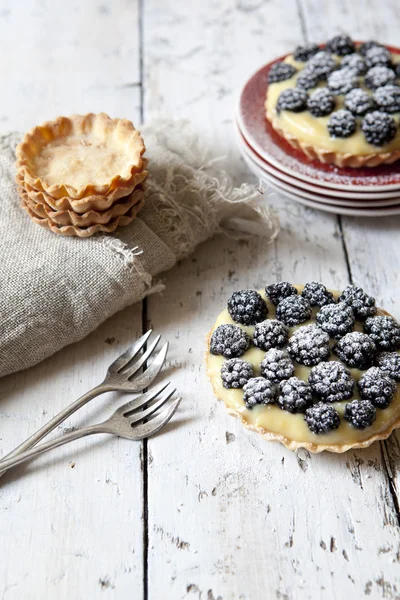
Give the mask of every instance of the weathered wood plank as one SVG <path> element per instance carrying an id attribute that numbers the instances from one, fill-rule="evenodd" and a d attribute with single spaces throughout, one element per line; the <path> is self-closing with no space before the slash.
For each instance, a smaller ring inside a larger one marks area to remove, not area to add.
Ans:
<path id="1" fill-rule="evenodd" d="M 171 426 L 171 433 L 149 441 L 148 485 L 149 579 L 149 598 L 160 598 L 168 589 L 170 598 L 341 598 L 347 595 L 382 594 L 389 584 L 395 592 L 395 549 L 399 545 L 396 512 L 389 492 L 379 444 L 365 451 L 339 456 L 310 456 L 306 453 L 293 454 L 246 431 L 214 400 L 202 366 L 205 334 L 231 292 L 239 287 L 260 287 L 269 281 L 283 278 L 299 282 L 316 278 L 340 289 L 349 281 L 337 219 L 274 197 L 281 214 L 283 230 L 275 245 L 268 247 L 261 239 L 247 245 L 219 239 L 204 244 L 195 257 L 182 263 L 167 276 L 167 289 L 161 298 L 149 298 L 149 314 L 152 324 L 171 339 L 173 364 L 179 367 L 173 378 L 184 394 L 180 415 L 186 426 Z M 228 152 L 230 168 L 240 180 L 252 178 L 239 161 L 231 132 L 232 110 L 236 93 L 248 75 L 265 61 L 301 42 L 302 30 L 296 3 L 207 2 L 195 7 L 151 0 L 146 3 L 144 49 L 146 84 L 145 114 L 173 112 L 191 117 L 205 136 L 214 139 L 216 154 Z"/>
<path id="2" fill-rule="evenodd" d="M 397 517 L 379 447 L 343 456 L 297 456 L 244 431 L 213 398 L 202 367 L 204 333 L 230 293 L 238 286 L 258 287 L 279 277 L 293 280 L 322 279 L 334 288 L 346 285 L 348 276 L 336 220 L 277 198 L 284 230 L 273 248 L 259 241 L 243 246 L 219 238 L 203 246 L 197 255 L 167 275 L 168 288 L 161 298 L 149 299 L 149 316 L 153 324 L 172 341 L 171 366 L 181 366 L 173 379 L 185 393 L 182 409 L 167 434 L 148 442 L 148 489 L 146 526 L 149 531 L 149 598 L 334 598 L 347 594 L 398 597 L 397 563 L 399 554 Z M 36 468 L 26 467 L 24 480 L 10 473 L 0 489 L 0 538 L 12 541 L 0 553 L 0 592 L 4 598 L 73 597 L 75 591 L 82 597 L 142 597 L 142 551 L 140 461 L 139 451 L 126 441 L 98 442 L 91 440 L 40 459 Z M 145 117 L 157 112 L 189 116 L 215 144 L 215 152 L 227 155 L 239 181 L 251 178 L 238 157 L 230 130 L 235 93 L 249 73 L 269 59 L 301 41 L 301 25 L 295 3 L 212 2 L 180 4 L 148 0 L 144 17 L 146 85 Z M 23 12 L 24 22 L 15 18 L 16 4 L 7 1 L 0 22 L 3 56 L 7 55 L 17 27 L 23 33 L 24 60 L 12 58 L 21 73 L 6 91 L 1 114 L 3 129 L 26 128 L 45 118 L 74 111 L 99 110 L 137 118 L 139 68 L 136 51 L 128 50 L 137 30 L 130 19 L 137 3 L 67 4 L 64 12 L 43 1 Z M 140 315 L 136 306 L 112 319 L 87 340 L 31 370 L 0 381 L 2 421 L 11 421 L 3 428 L 1 446 L 5 451 L 42 424 L 51 414 L 99 379 L 113 356 L 141 332 Z M 369 275 L 377 298 L 397 297 L 398 280 L 385 258 L 394 253 L 397 222 L 375 223 L 343 219 L 345 238 L 354 280 L 366 281 Z M 371 17 L 371 6 L 363 1 L 329 3 L 323 17 L 315 0 L 301 13 L 304 27 L 319 40 L 350 22 L 349 30 L 358 38 L 380 26 L 379 38 L 393 42 L 398 6 L 389 1 Z M 67 37 L 53 50 L 67 19 L 81 41 L 77 49 Z M 398 463 L 392 437 L 385 460 L 395 473 Z M 111 402 L 104 397 L 89 413 L 101 417 Z M 49 29 L 49 48 L 38 28 L 32 29 L 33 20 Z M 77 85 L 65 88 L 65 65 L 74 65 L 67 77 Z M 96 33 L 86 47 L 82 40 L 87 29 Z M 98 60 L 106 46 L 110 54 Z M 82 422 L 78 418 L 65 426 Z"/>
<path id="3" fill-rule="evenodd" d="M 3 132 L 14 130 L 26 131 L 36 124 L 61 115 L 104 111 L 115 117 L 125 117 L 136 121 L 140 102 L 139 86 L 140 82 L 138 20 L 138 1 L 128 2 L 124 0 L 90 0 L 83 2 L 72 0 L 67 3 L 57 3 L 46 0 L 22 1 L 2 0 L 0 4 L 0 52 L 3 58 L 0 62 L 0 78 L 4 82 L 0 110 L 0 125 Z"/>
<path id="4" fill-rule="evenodd" d="M 100 598 L 105 590 L 114 598 L 128 597 L 134 586 L 137 598 L 141 598 L 142 582 L 142 484 L 140 446 L 126 440 L 97 436 L 64 447 L 38 459 L 32 465 L 18 467 L 0 481 L 0 538 L 6 541 L 0 551 L 0 597 L 15 599 L 58 598 L 67 599 L 73 597 Z M 70 402 L 102 380 L 108 366 L 141 332 L 140 306 L 138 305 L 116 315 L 85 340 L 65 349 L 36 367 L 1 380 L 0 418 L 2 423 L 0 447 L 2 453 L 14 447 Z M 58 429 L 57 433 L 107 417 L 116 406 L 126 400 L 125 395 L 109 394 L 96 399 Z"/>
<path id="5" fill-rule="evenodd" d="M 325 3 L 322 9 L 319 0 L 298 0 L 300 15 L 309 39 L 322 42 L 338 33 L 347 33 L 356 40 L 377 39 L 383 43 L 397 45 L 398 41 L 398 33 L 397 29 L 400 16 L 400 5 L 394 0 L 382 2 L 375 6 L 367 0 L 355 0 L 350 3 L 345 0 L 337 0 L 333 3 Z"/>
<path id="6" fill-rule="evenodd" d="M 143 554 L 141 445 L 120 439 L 99 436 L 72 444 L 40 458 L 34 464 L 16 469 L 5 476 L 0 485 L 0 599 L 17 600 L 91 598 L 142 598 L 143 585 Z M 40 121 L 62 114 L 104 110 L 115 116 L 126 116 L 139 121 L 139 31 L 137 2 L 103 1 L 56 3 L 45 1 L 15 3 L 4 0 L 0 10 L 0 45 L 2 57 L 0 72 L 4 82 L 0 115 L 2 129 L 25 129 Z M 36 367 L 0 380 L 0 454 L 9 451 L 74 399 L 102 380 L 109 364 L 142 333 L 141 305 L 137 305 L 116 315 L 85 340 L 64 350 Z M 62 426 L 58 432 L 106 417 L 127 396 L 107 394 L 94 401 Z"/>

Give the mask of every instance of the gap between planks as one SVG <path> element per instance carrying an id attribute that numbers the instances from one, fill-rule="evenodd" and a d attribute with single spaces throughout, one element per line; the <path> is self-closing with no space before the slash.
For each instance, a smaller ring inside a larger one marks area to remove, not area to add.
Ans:
<path id="1" fill-rule="evenodd" d="M 149 526 L 149 514 L 148 505 L 149 501 L 148 486 L 148 442 L 145 438 L 142 443 L 142 466 L 143 488 L 143 554 L 142 558 L 143 562 L 143 586 L 142 590 L 143 600 L 148 600 L 149 593 L 148 584 Z M 144 99 L 145 95 L 144 82 L 144 0 L 138 0 L 139 5 L 138 9 L 139 13 L 138 18 L 139 56 L 140 97 L 140 104 L 139 108 L 141 125 L 144 121 Z M 146 333 L 149 327 L 148 310 L 148 301 L 145 297 L 142 302 L 142 334 Z"/>

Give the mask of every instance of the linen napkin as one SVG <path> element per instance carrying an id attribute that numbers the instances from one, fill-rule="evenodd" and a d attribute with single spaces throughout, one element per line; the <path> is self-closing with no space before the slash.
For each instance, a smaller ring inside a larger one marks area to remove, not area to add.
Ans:
<path id="1" fill-rule="evenodd" d="M 146 155 L 149 159 L 149 176 L 145 195 L 146 203 L 139 215 L 131 224 L 110 235 L 99 235 L 86 239 L 59 236 L 33 223 L 21 208 L 15 182 L 15 147 L 22 137 L 16 133 L 0 137 L 0 242 L 1 256 L 0 281 L 0 376 L 29 367 L 49 356 L 65 346 L 81 339 L 114 313 L 162 288 L 161 284 L 153 283 L 154 277 L 191 253 L 199 243 L 219 232 L 241 239 L 260 234 L 272 240 L 279 232 L 279 221 L 255 187 L 247 184 L 235 189 L 229 176 L 218 168 L 219 161 L 214 161 L 186 121 L 156 121 L 141 127 L 147 150 Z"/>

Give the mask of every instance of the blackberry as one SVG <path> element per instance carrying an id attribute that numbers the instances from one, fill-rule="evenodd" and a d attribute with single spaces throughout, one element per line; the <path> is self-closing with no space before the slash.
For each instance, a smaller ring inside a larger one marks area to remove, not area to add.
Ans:
<path id="1" fill-rule="evenodd" d="M 356 53 L 345 55 L 341 63 L 341 67 L 348 67 L 352 69 L 359 75 L 364 75 L 367 69 L 366 64 L 362 56 Z"/>
<path id="2" fill-rule="evenodd" d="M 288 343 L 288 351 L 291 357 L 297 362 L 306 366 L 312 366 L 328 359 L 330 355 L 329 335 L 316 325 L 310 325 L 301 327 L 294 332 Z"/>
<path id="3" fill-rule="evenodd" d="M 291 65 L 287 63 L 281 62 L 273 64 L 269 71 L 268 76 L 268 83 L 274 83 L 284 81 L 289 79 L 294 76 L 297 71 L 297 69 Z"/>
<path id="4" fill-rule="evenodd" d="M 373 90 L 388 84 L 394 83 L 396 77 L 394 71 L 389 68 L 385 66 L 378 65 L 368 70 L 365 76 L 365 83 L 367 87 Z"/>
<path id="5" fill-rule="evenodd" d="M 389 351 L 393 351 L 400 348 L 400 325 L 390 316 L 376 316 L 367 318 L 364 324 L 364 330 L 375 343 L 379 350 Z"/>
<path id="6" fill-rule="evenodd" d="M 396 385 L 395 381 L 377 367 L 370 367 L 362 376 L 358 382 L 358 387 L 361 399 L 371 401 L 374 406 L 384 409 L 387 408 L 390 403 L 393 399 L 396 391 Z"/>
<path id="7" fill-rule="evenodd" d="M 369 49 L 377 47 L 380 48 L 384 48 L 384 46 L 376 41 L 371 40 L 362 44 L 358 49 L 359 53 L 364 56 L 365 56 Z"/>
<path id="8" fill-rule="evenodd" d="M 355 51 L 355 47 L 354 43 L 348 35 L 341 34 L 334 37 L 327 42 L 326 45 L 327 50 L 336 55 L 343 56 L 354 53 Z"/>
<path id="9" fill-rule="evenodd" d="M 307 107 L 311 114 L 316 117 L 320 117 L 325 116 L 329 114 L 334 110 L 335 106 L 335 100 L 333 96 L 327 88 L 320 88 L 313 92 L 310 96 L 307 103 Z"/>
<path id="10" fill-rule="evenodd" d="M 317 306 L 321 307 L 336 302 L 331 292 L 328 291 L 324 284 L 315 281 L 309 282 L 311 283 L 306 283 L 304 287 L 302 292 L 302 296 L 308 300 L 311 306 Z"/>
<path id="11" fill-rule="evenodd" d="M 332 114 L 327 125 L 328 130 L 331 136 L 341 138 L 346 138 L 352 135 L 355 131 L 356 127 L 356 123 L 355 118 L 351 112 L 344 109 L 340 109 Z"/>
<path id="12" fill-rule="evenodd" d="M 375 314 L 376 313 L 375 298 L 366 294 L 363 289 L 354 285 L 348 285 L 342 292 L 338 299 L 338 302 L 344 302 L 352 308 L 354 314 L 357 319 L 364 319 Z"/>
<path id="13" fill-rule="evenodd" d="M 304 90 L 296 88 L 290 88 L 282 91 L 279 96 L 277 104 L 277 110 L 278 114 L 281 110 L 287 110 L 293 112 L 300 112 L 305 110 L 307 105 L 307 94 Z"/>
<path id="14" fill-rule="evenodd" d="M 363 119 L 361 127 L 367 141 L 374 146 L 381 146 L 391 141 L 396 135 L 396 124 L 392 116 L 384 112 L 378 111 L 374 111 L 367 114 Z"/>
<path id="15" fill-rule="evenodd" d="M 250 348 L 251 340 L 244 330 L 237 326 L 229 324 L 222 324 L 213 332 L 210 343 L 210 352 L 215 355 L 222 355 L 226 358 L 232 358 L 241 356 Z"/>
<path id="16" fill-rule="evenodd" d="M 348 366 L 352 368 L 356 368 L 362 370 L 369 368 L 373 363 L 376 351 L 376 346 L 372 339 L 367 335 L 358 331 L 354 331 L 347 334 L 337 342 L 332 351 Z"/>
<path id="17" fill-rule="evenodd" d="M 267 296 L 271 302 L 275 305 L 279 304 L 281 300 L 288 297 L 297 295 L 298 293 L 297 289 L 289 283 L 284 281 L 276 283 L 266 286 L 265 291 Z"/>
<path id="18" fill-rule="evenodd" d="M 221 368 L 221 379 L 225 388 L 242 388 L 247 383 L 250 378 L 254 377 L 254 371 L 251 364 L 238 358 L 233 358 L 224 362 Z"/>
<path id="19" fill-rule="evenodd" d="M 253 342 L 254 346 L 268 352 L 269 349 L 283 346 L 287 342 L 289 334 L 288 327 L 283 323 L 275 319 L 269 319 L 257 324 L 256 324 L 253 336 Z"/>
<path id="20" fill-rule="evenodd" d="M 317 365 L 312 367 L 309 378 L 309 383 L 314 394 L 321 400 L 328 402 L 337 402 L 351 398 L 353 394 L 354 385 L 354 381 L 349 370 L 344 365 L 337 361 L 330 361 L 328 362 L 321 362 Z"/>
<path id="21" fill-rule="evenodd" d="M 344 99 L 344 105 L 346 109 L 350 110 L 353 114 L 357 116 L 361 116 L 365 114 L 369 111 L 374 109 L 375 106 L 373 98 L 368 92 L 364 90 L 359 88 L 355 88 L 346 95 Z"/>
<path id="22" fill-rule="evenodd" d="M 247 408 L 251 409 L 258 404 L 269 404 L 275 402 L 275 389 L 272 383 L 262 377 L 256 377 L 251 379 L 243 386 L 243 399 Z"/>
<path id="23" fill-rule="evenodd" d="M 374 94 L 374 99 L 377 106 L 380 110 L 391 113 L 400 111 L 400 87 L 396 85 L 387 85 L 377 89 Z"/>
<path id="24" fill-rule="evenodd" d="M 320 311 L 316 314 L 316 321 L 318 325 L 332 337 L 339 338 L 352 330 L 355 323 L 355 319 L 352 308 L 344 302 L 336 304 L 332 304 L 321 307 Z"/>
<path id="25" fill-rule="evenodd" d="M 280 392 L 276 400 L 278 407 L 291 413 L 295 413 L 304 412 L 308 406 L 312 403 L 312 394 L 310 386 L 304 381 L 296 377 L 292 377 L 287 380 L 281 382 L 279 386 Z"/>
<path id="26" fill-rule="evenodd" d="M 295 50 L 293 55 L 295 60 L 301 62 L 305 62 L 308 60 L 318 52 L 321 50 L 318 44 L 312 43 L 308 43 L 303 45 L 297 46 Z"/>
<path id="27" fill-rule="evenodd" d="M 299 74 L 296 80 L 296 86 L 304 90 L 308 90 L 314 88 L 318 85 L 319 78 L 315 70 L 306 66 Z"/>
<path id="28" fill-rule="evenodd" d="M 256 323 L 265 319 L 268 311 L 266 303 L 259 293 L 253 290 L 241 290 L 233 292 L 227 303 L 228 312 L 233 320 L 244 325 L 253 325 Z"/>
<path id="29" fill-rule="evenodd" d="M 320 80 L 325 80 L 330 73 L 336 69 L 338 65 L 335 60 L 327 51 L 321 50 L 309 59 L 307 63 L 305 68 L 314 73 L 315 76 Z"/>
<path id="30" fill-rule="evenodd" d="M 357 88 L 359 85 L 357 73 L 353 69 L 349 67 L 345 67 L 331 73 L 328 78 L 328 86 L 332 92 L 336 95 L 346 94 L 353 89 Z"/>
<path id="31" fill-rule="evenodd" d="M 377 366 L 386 374 L 391 378 L 395 380 L 400 381 L 400 354 L 396 352 L 384 352 L 379 354 L 377 360 Z"/>
<path id="32" fill-rule="evenodd" d="M 384 47 L 372 47 L 367 51 L 365 55 L 365 59 L 366 65 L 370 68 L 380 65 L 381 66 L 385 66 L 390 67 L 392 60 L 391 53 Z"/>
<path id="33" fill-rule="evenodd" d="M 294 366 L 287 352 L 279 349 L 272 348 L 266 353 L 261 365 L 261 375 L 273 383 L 277 383 L 283 380 L 290 378 L 294 373 Z"/>
<path id="34" fill-rule="evenodd" d="M 340 418 L 338 413 L 332 405 L 321 402 L 319 402 L 308 408 L 305 412 L 304 418 L 310 430 L 316 434 L 328 433 L 330 431 L 338 428 L 340 424 Z"/>
<path id="35" fill-rule="evenodd" d="M 375 421 L 376 417 L 376 410 L 373 404 L 368 400 L 360 400 L 356 399 L 346 405 L 344 414 L 344 418 L 353 425 L 356 429 L 364 429 L 369 426 Z"/>
<path id="36" fill-rule="evenodd" d="M 309 320 L 312 314 L 311 306 L 307 300 L 301 296 L 291 296 L 282 300 L 281 300 L 276 309 L 276 317 L 290 327 L 303 323 Z"/>

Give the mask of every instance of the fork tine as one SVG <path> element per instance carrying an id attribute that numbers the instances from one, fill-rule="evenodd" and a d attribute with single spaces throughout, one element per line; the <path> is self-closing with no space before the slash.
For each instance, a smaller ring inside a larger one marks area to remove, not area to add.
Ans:
<path id="1" fill-rule="evenodd" d="M 148 387 L 154 380 L 157 377 L 161 370 L 165 361 L 169 345 L 167 341 L 161 349 L 147 370 L 131 383 L 135 383 L 135 389 L 140 391 Z"/>
<path id="2" fill-rule="evenodd" d="M 179 397 L 168 405 L 162 412 L 153 419 L 151 419 L 146 423 L 132 428 L 136 439 L 141 439 L 152 436 L 156 433 L 170 420 L 180 404 L 181 398 Z"/>
<path id="3" fill-rule="evenodd" d="M 155 349 L 161 339 L 161 335 L 158 335 L 147 350 L 142 355 L 139 360 L 134 363 L 132 367 L 121 373 L 123 375 L 128 379 L 129 379 L 143 366 Z"/>
<path id="4" fill-rule="evenodd" d="M 152 333 L 151 329 L 142 336 L 126 351 L 120 356 L 109 366 L 108 371 L 110 373 L 117 373 L 131 361 L 134 357 L 142 348 L 145 344 Z"/>
<path id="5" fill-rule="evenodd" d="M 137 423 L 143 420 L 151 415 L 163 406 L 173 395 L 176 391 L 176 388 L 171 387 L 152 405 L 148 409 L 141 411 L 136 411 L 130 415 L 124 414 L 128 419 L 129 423 L 133 426 Z"/>
<path id="6" fill-rule="evenodd" d="M 115 412 L 123 415 L 124 416 L 130 412 L 135 410 L 144 406 L 153 400 L 170 385 L 170 381 L 161 385 L 154 389 L 154 388 L 145 393 L 140 395 L 132 400 L 128 402 L 116 410 Z"/>

